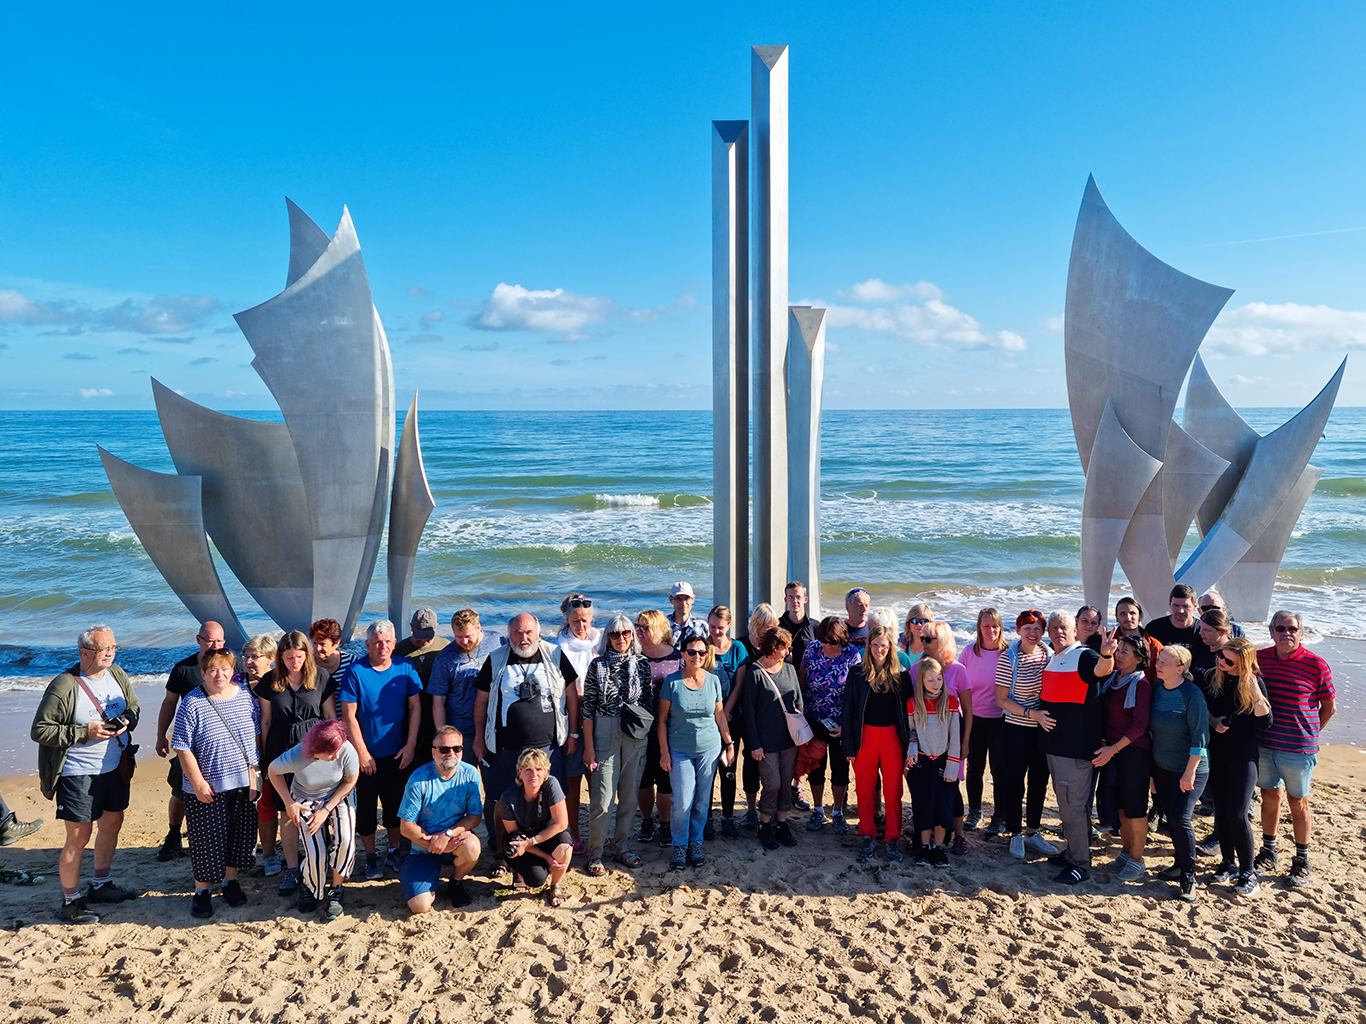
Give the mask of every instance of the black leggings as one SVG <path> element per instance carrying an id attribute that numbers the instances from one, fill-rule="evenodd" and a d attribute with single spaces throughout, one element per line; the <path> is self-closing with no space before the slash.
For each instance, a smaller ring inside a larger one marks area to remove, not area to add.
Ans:
<path id="1" fill-rule="evenodd" d="M 830 781 L 833 786 L 847 788 L 850 780 L 849 763 L 843 752 L 842 745 L 842 737 L 831 737 L 829 732 L 819 719 L 814 719 L 808 715 L 807 719 L 813 731 L 814 738 L 827 743 L 827 757 L 814 769 L 808 775 L 808 781 L 813 786 L 824 786 L 826 779 L 826 760 L 830 761 Z"/>
<path id="2" fill-rule="evenodd" d="M 1037 748 L 1041 728 L 1018 725 L 1007 720 L 1002 727 L 1000 764 L 1001 772 L 995 777 L 996 817 L 1007 835 L 1021 832 L 1022 805 L 1026 802 L 1024 820 L 1027 827 L 1035 831 L 1040 825 L 1049 779 L 1049 773 L 1046 755 Z"/>
<path id="3" fill-rule="evenodd" d="M 547 861 L 527 851 L 519 857 L 509 859 L 508 864 L 512 871 L 528 885 L 534 888 L 543 885 L 550 873 L 550 866 Z M 572 838 L 567 831 L 564 831 L 537 845 L 535 849 L 552 856 L 557 847 L 572 843 Z"/>
<path id="4" fill-rule="evenodd" d="M 1214 806 L 1216 831 L 1220 842 L 1222 861 L 1230 864 L 1236 862 L 1241 873 L 1253 871 L 1254 839 L 1252 825 L 1248 817 L 1257 780 L 1258 763 L 1256 759 L 1222 758 L 1211 755 L 1208 790 Z"/>
<path id="5" fill-rule="evenodd" d="M 733 817 L 736 797 L 736 770 L 738 765 L 745 794 L 757 794 L 760 787 L 758 763 L 749 754 L 749 745 L 744 737 L 743 716 L 738 708 L 729 719 L 731 736 L 736 741 L 736 762 L 729 768 L 719 764 L 716 773 L 720 786 L 721 813 L 725 817 Z"/>
<path id="6" fill-rule="evenodd" d="M 980 811 L 984 792 L 984 773 L 989 760 L 993 780 L 999 779 L 1001 750 L 1001 735 L 1004 717 L 985 718 L 974 715 L 969 743 L 966 776 L 967 804 L 972 810 Z"/>
<path id="7" fill-rule="evenodd" d="M 1180 789 L 1180 773 L 1170 772 L 1153 763 L 1152 770 L 1157 792 L 1170 826 L 1176 865 L 1183 875 L 1190 876 L 1194 874 L 1196 865 L 1195 839 L 1192 821 L 1193 810 L 1205 788 L 1209 777 L 1208 772 L 1195 775 L 1193 789 L 1187 792 Z"/>

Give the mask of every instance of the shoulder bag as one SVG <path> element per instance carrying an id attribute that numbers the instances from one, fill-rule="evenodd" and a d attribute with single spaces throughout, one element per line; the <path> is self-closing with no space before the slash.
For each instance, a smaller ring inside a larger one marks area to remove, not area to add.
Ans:
<path id="1" fill-rule="evenodd" d="M 140 746 L 129 742 L 120 744 L 121 750 L 121 756 L 115 770 L 120 781 L 129 784 L 134 776 L 136 764 L 134 758 Z M 102 705 L 80 675 L 76 675 L 76 679 L 80 687 L 96 709 L 103 723 L 107 725 L 110 721 Z M 126 731 L 124 736 L 131 736 Z"/>
<path id="2" fill-rule="evenodd" d="M 784 703 L 781 692 L 772 676 L 756 662 L 752 665 L 763 677 L 772 689 L 785 716 L 788 731 L 793 743 L 800 747 L 811 741 L 814 737 L 814 733 L 804 714 L 788 712 Z"/>

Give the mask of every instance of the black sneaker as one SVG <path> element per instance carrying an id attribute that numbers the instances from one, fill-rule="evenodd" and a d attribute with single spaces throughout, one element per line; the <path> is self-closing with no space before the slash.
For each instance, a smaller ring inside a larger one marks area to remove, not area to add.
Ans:
<path id="1" fill-rule="evenodd" d="M 450 881 L 448 888 L 448 894 L 453 906 L 457 908 L 463 908 L 473 903 L 473 898 L 466 888 L 461 878 Z"/>
<path id="2" fill-rule="evenodd" d="M 1312 872 L 1307 854 L 1297 854 L 1292 859 L 1289 875 L 1290 886 L 1301 887 L 1308 885 L 1312 880 Z"/>
<path id="3" fill-rule="evenodd" d="M 705 865 L 705 858 L 701 842 L 692 842 L 688 844 L 687 853 L 687 862 L 689 866 L 699 867 Z"/>
<path id="4" fill-rule="evenodd" d="M 302 913 L 314 913 L 318 908 L 319 902 L 311 890 L 305 887 L 301 889 L 297 902 L 297 910 Z"/>
<path id="5" fill-rule="evenodd" d="M 211 918 L 214 913 L 210 889 L 204 889 L 196 890 L 192 898 L 191 912 L 193 917 L 203 919 Z"/>
<path id="6" fill-rule="evenodd" d="M 344 914 L 343 889 L 339 886 L 335 886 L 328 889 L 326 893 L 326 900 L 324 906 L 326 915 L 328 920 L 335 920 Z"/>
<path id="7" fill-rule="evenodd" d="M 1195 890 L 1195 877 L 1194 873 L 1182 875 L 1179 880 L 1177 898 L 1184 902 L 1193 904 L 1197 902 L 1198 896 Z"/>
<path id="8" fill-rule="evenodd" d="M 1263 846 L 1254 859 L 1254 869 L 1257 873 L 1262 875 L 1275 873 L 1278 868 L 1278 852 Z"/>
<path id="9" fill-rule="evenodd" d="M 1059 852 L 1047 858 L 1047 863 L 1052 866 L 1064 869 L 1071 867 L 1072 865 L 1065 852 Z"/>
<path id="10" fill-rule="evenodd" d="M 1068 885 L 1076 885 L 1089 879 L 1090 875 L 1088 868 L 1073 865 L 1055 877 L 1055 881 Z"/>
<path id="11" fill-rule="evenodd" d="M 916 866 L 924 867 L 933 865 L 933 848 L 925 846 L 922 844 L 915 844 L 913 848 L 913 859 Z"/>
<path id="12" fill-rule="evenodd" d="M 278 889 L 278 895 L 285 897 L 292 896 L 299 890 L 302 880 L 301 870 L 297 868 L 286 868 Z"/>
<path id="13" fill-rule="evenodd" d="M 660 847 L 667 848 L 673 846 L 671 828 L 670 823 L 661 820 L 656 831 L 658 844 Z"/>
<path id="14" fill-rule="evenodd" d="M 226 882 L 223 886 L 222 892 L 224 900 L 231 907 L 239 907 L 245 905 L 248 900 L 237 879 L 233 879 Z"/>
<path id="15" fill-rule="evenodd" d="M 980 808 L 970 808 L 965 818 L 964 827 L 965 832 L 975 831 L 981 823 L 982 813 Z"/>
<path id="16" fill-rule="evenodd" d="M 950 860 L 948 852 L 946 848 L 942 846 L 933 846 L 930 851 L 930 862 L 932 866 L 938 869 L 944 869 L 950 867 Z"/>
<path id="17" fill-rule="evenodd" d="M 859 860 L 866 860 L 871 858 L 875 855 L 876 849 L 876 841 L 874 837 L 870 836 L 864 836 L 856 856 Z"/>
<path id="18" fill-rule="evenodd" d="M 733 815 L 722 819 L 721 832 L 722 836 L 727 839 L 739 839 L 739 826 L 737 820 Z"/>
<path id="19" fill-rule="evenodd" d="M 637 836 L 637 844 L 643 844 L 653 842 L 655 838 L 655 825 L 653 817 L 642 821 L 641 828 Z"/>
<path id="20" fill-rule="evenodd" d="M 1254 895 L 1260 890 L 1260 886 L 1256 873 L 1246 873 L 1239 876 L 1233 890 L 1241 896 L 1249 896 Z"/>
<path id="21" fill-rule="evenodd" d="M 791 787 L 791 796 L 793 809 L 801 811 L 806 811 L 811 810 L 812 805 L 807 801 L 801 797 L 798 785 L 794 783 Z"/>
<path id="22" fill-rule="evenodd" d="M 1003 821 L 993 816 L 990 820 L 988 825 L 986 831 L 989 836 L 999 836 L 1005 832 Z"/>
<path id="23" fill-rule="evenodd" d="M 136 898 L 142 894 L 137 890 L 121 888 L 111 881 L 96 887 L 92 882 L 88 887 L 86 898 L 88 903 L 117 903 Z"/>
<path id="24" fill-rule="evenodd" d="M 1234 864 L 1227 862 L 1222 862 L 1213 874 L 1210 880 L 1214 884 L 1229 884 L 1240 876 Z"/>
<path id="25" fill-rule="evenodd" d="M 670 869 L 677 871 L 681 871 L 685 869 L 687 865 L 687 854 L 686 847 L 679 846 L 672 848 L 670 859 Z"/>
<path id="26" fill-rule="evenodd" d="M 89 910 L 83 897 L 79 897 L 70 903 L 64 903 L 59 911 L 59 917 L 65 924 L 94 924 L 99 922 L 99 916 Z"/>
<path id="27" fill-rule="evenodd" d="M 784 820 L 776 822 L 775 827 L 776 836 L 781 845 L 787 847 L 794 847 L 798 845 L 798 841 L 792 833 L 788 822 Z"/>
<path id="28" fill-rule="evenodd" d="M 156 856 L 158 862 L 168 862 L 183 857 L 185 852 L 182 846 L 180 831 L 176 829 L 168 833 Z"/>
<path id="29" fill-rule="evenodd" d="M 772 822 L 762 822 L 759 826 L 759 839 L 763 847 L 768 850 L 774 850 L 778 849 L 780 844 L 776 835 L 776 831 Z"/>
<path id="30" fill-rule="evenodd" d="M 1196 850 L 1199 855 L 1211 856 L 1221 851 L 1221 843 L 1216 835 L 1212 834 L 1197 843 Z"/>
<path id="31" fill-rule="evenodd" d="M 708 842 L 713 841 L 717 838 L 717 830 L 714 818 L 709 815 L 706 820 L 703 830 L 703 840 Z"/>
<path id="32" fill-rule="evenodd" d="M 904 860 L 904 856 L 901 851 L 897 840 L 893 840 L 886 843 L 885 851 L 888 863 L 899 863 Z"/>

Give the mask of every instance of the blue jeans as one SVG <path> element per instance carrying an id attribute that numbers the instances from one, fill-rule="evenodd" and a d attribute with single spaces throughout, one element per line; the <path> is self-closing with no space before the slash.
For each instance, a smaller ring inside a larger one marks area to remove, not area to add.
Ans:
<path id="1" fill-rule="evenodd" d="M 685 847 L 691 842 L 701 843 L 705 823 L 709 813 L 715 768 L 721 749 L 719 745 L 696 754 L 681 753 L 670 748 L 671 768 L 669 773 L 673 799 L 671 822 L 672 839 L 674 847 Z"/>

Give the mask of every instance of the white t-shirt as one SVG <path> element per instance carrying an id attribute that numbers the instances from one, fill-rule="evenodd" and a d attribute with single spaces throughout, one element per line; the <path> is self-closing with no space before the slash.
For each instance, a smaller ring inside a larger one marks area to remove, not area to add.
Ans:
<path id="1" fill-rule="evenodd" d="M 62 769 L 62 776 L 96 776 L 114 770 L 121 756 L 123 746 L 129 742 L 128 734 L 124 733 L 117 738 L 76 744 L 69 748 Z M 127 710 L 128 706 L 122 690 L 111 672 L 105 671 L 100 678 L 94 679 L 82 676 L 82 680 L 103 705 L 106 718 L 114 719 Z M 75 705 L 73 715 L 73 725 L 85 725 L 103 721 L 97 709 L 78 684 L 75 689 Z"/>

